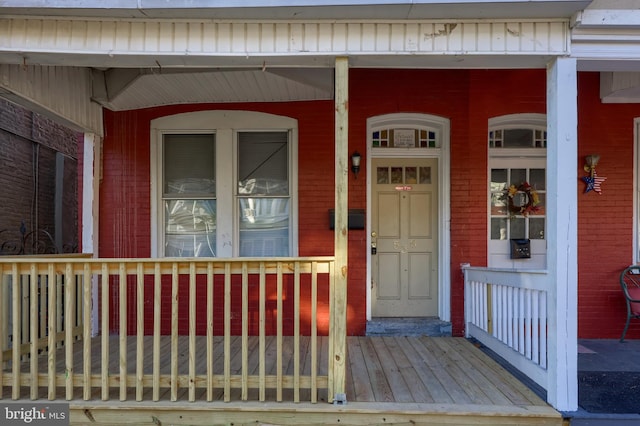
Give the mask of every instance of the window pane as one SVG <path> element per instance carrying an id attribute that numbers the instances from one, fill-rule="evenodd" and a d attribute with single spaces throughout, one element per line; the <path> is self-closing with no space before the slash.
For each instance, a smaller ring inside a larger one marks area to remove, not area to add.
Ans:
<path id="1" fill-rule="evenodd" d="M 512 239 L 521 239 L 526 238 L 525 229 L 525 218 L 520 218 L 512 217 L 510 220 L 510 236 L 508 236 Z"/>
<path id="2" fill-rule="evenodd" d="M 165 200 L 165 256 L 176 257 L 210 257 L 215 256 L 216 239 L 216 200 L 189 200 Z"/>
<path id="3" fill-rule="evenodd" d="M 538 193 L 539 204 L 536 205 L 537 209 L 537 210 L 530 213 L 532 215 L 545 215 L 546 213 L 546 194 L 544 193 Z"/>
<path id="4" fill-rule="evenodd" d="M 507 218 L 491 218 L 491 240 L 507 240 Z"/>
<path id="5" fill-rule="evenodd" d="M 391 132 L 393 140 L 393 146 L 401 148 L 414 148 L 416 145 L 416 136 L 417 130 L 413 129 L 392 129 Z"/>
<path id="6" fill-rule="evenodd" d="M 538 148 L 546 148 L 547 146 L 547 135 L 546 131 L 539 130 L 535 130 L 535 147 Z"/>
<path id="7" fill-rule="evenodd" d="M 509 148 L 531 148 L 534 146 L 533 141 L 533 129 L 504 129 L 504 147 Z"/>
<path id="8" fill-rule="evenodd" d="M 530 218 L 529 221 L 529 239 L 545 239 L 545 231 L 544 233 L 545 219 L 543 218 Z"/>
<path id="9" fill-rule="evenodd" d="M 432 131 L 430 131 L 429 134 L 429 147 L 436 147 L 437 145 L 436 137 L 436 133 Z"/>
<path id="10" fill-rule="evenodd" d="M 289 256 L 289 198 L 241 198 L 239 202 L 240 226 L 240 246 L 239 255 L 243 257 L 256 257 Z"/>
<path id="11" fill-rule="evenodd" d="M 417 183 L 417 168 L 415 167 L 406 167 L 405 171 L 406 175 L 406 180 L 405 180 L 407 184 L 413 184 Z"/>
<path id="12" fill-rule="evenodd" d="M 403 183 L 403 168 L 401 167 L 391 167 L 391 183 Z"/>
<path id="13" fill-rule="evenodd" d="M 494 192 L 503 191 L 507 189 L 508 176 L 507 169 L 491 169 L 491 191 Z"/>
<path id="14" fill-rule="evenodd" d="M 503 192 L 495 192 L 491 194 L 491 215 L 507 215 L 507 195 Z"/>
<path id="15" fill-rule="evenodd" d="M 377 170 L 377 183 L 380 184 L 388 184 L 389 182 L 389 172 L 388 167 L 378 167 Z"/>
<path id="16" fill-rule="evenodd" d="M 238 134 L 238 193 L 256 195 L 288 195 L 288 132 L 243 132 Z"/>
<path id="17" fill-rule="evenodd" d="M 510 183 L 516 186 L 517 187 L 521 185 L 523 183 L 527 181 L 526 170 L 527 169 L 511 169 L 511 178 Z"/>
<path id="18" fill-rule="evenodd" d="M 166 134 L 164 138 L 163 149 L 164 191 L 165 195 L 172 194 L 183 194 L 215 196 L 215 134 Z"/>
<path id="19" fill-rule="evenodd" d="M 529 182 L 536 190 L 541 191 L 546 190 L 545 175 L 545 169 L 530 169 L 530 178 Z"/>
<path id="20" fill-rule="evenodd" d="M 420 171 L 419 176 L 419 183 L 422 184 L 431 184 L 431 167 L 420 167 L 419 170 Z"/>

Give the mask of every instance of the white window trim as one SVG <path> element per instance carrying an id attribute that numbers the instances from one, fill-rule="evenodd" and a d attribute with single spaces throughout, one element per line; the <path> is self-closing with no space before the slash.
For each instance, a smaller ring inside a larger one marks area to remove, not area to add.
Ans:
<path id="1" fill-rule="evenodd" d="M 439 318 L 444 321 L 451 321 L 451 296 L 450 279 L 451 275 L 450 260 L 450 126 L 450 120 L 446 118 L 428 114 L 410 113 L 395 113 L 372 117 L 367 120 L 367 153 L 366 157 L 367 183 L 367 247 L 371 246 L 371 191 L 372 185 L 371 158 L 416 157 L 437 158 L 439 171 L 438 220 L 439 241 L 438 312 Z M 440 148 L 372 148 L 372 132 L 381 128 L 403 127 L 435 129 L 440 133 Z M 366 278 L 368 283 L 366 296 L 367 312 L 367 320 L 371 320 L 371 252 L 367 249 L 367 267 Z"/>
<path id="2" fill-rule="evenodd" d="M 212 110 L 177 114 L 151 120 L 150 162 L 151 218 L 151 257 L 163 257 L 163 210 L 160 205 L 162 198 L 162 178 L 161 174 L 162 152 L 160 148 L 163 134 L 168 133 L 216 133 L 216 175 L 235 176 L 236 161 L 235 134 L 242 131 L 288 131 L 290 135 L 289 159 L 291 216 L 290 229 L 290 256 L 294 257 L 298 256 L 298 202 L 297 198 L 298 188 L 297 178 L 298 150 L 298 125 L 296 119 L 266 113 L 250 111 Z M 217 234 L 217 258 L 238 257 L 238 247 L 233 243 L 238 241 L 236 206 L 234 200 L 235 188 L 223 187 L 223 180 L 216 178 L 217 207 L 229 206 L 217 215 L 218 229 L 233 229 L 234 235 Z M 227 180 L 227 185 L 233 185 L 232 180 Z M 234 141 L 227 144 L 219 141 Z"/>

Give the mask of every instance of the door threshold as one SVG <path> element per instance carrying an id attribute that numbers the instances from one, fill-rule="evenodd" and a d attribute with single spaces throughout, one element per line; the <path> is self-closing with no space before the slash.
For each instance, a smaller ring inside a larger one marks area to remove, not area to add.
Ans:
<path id="1" fill-rule="evenodd" d="M 442 321 L 436 317 L 376 317 L 366 323 L 366 336 L 409 336 L 413 337 L 420 336 L 436 337 L 447 336 L 452 336 L 451 323 Z"/>

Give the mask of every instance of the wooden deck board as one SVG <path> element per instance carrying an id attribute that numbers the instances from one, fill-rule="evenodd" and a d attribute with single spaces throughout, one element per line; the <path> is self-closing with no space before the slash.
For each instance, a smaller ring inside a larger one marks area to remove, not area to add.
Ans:
<path id="1" fill-rule="evenodd" d="M 501 391 L 508 397 L 512 404 L 517 405 L 541 405 L 546 403 L 525 385 L 514 377 L 486 354 L 479 350 L 469 350 L 469 347 L 473 347 L 472 343 L 465 339 L 455 339 L 451 342 L 457 346 L 459 350 L 468 354 L 467 359 L 474 361 L 474 368 L 481 370 L 495 385 L 500 387 Z M 504 385 L 508 383 L 508 387 Z"/>
<path id="2" fill-rule="evenodd" d="M 397 337 L 385 337 L 383 339 L 399 370 L 411 394 L 411 402 L 428 402 L 433 403 L 434 401 L 421 379 L 416 370 L 416 368 L 408 359 Z"/>
<path id="3" fill-rule="evenodd" d="M 348 346 L 349 366 L 347 370 L 347 390 L 352 390 L 348 394 L 350 399 L 357 401 L 375 401 L 375 399 L 365 363 L 365 358 L 360 343 L 359 337 L 349 337 L 347 342 Z"/>
<path id="4" fill-rule="evenodd" d="M 415 339 L 411 341 L 412 345 L 424 359 L 427 365 L 433 374 L 438 380 L 453 402 L 459 404 L 468 404 L 472 403 L 471 399 L 457 381 L 451 376 L 447 370 L 448 366 L 447 359 L 439 360 L 438 358 L 439 354 L 433 352 L 434 346 L 430 344 L 425 345 L 425 342 L 419 339 Z"/>
<path id="5" fill-rule="evenodd" d="M 386 376 L 373 344 L 373 339 L 377 339 L 373 336 L 372 338 L 360 339 L 360 344 L 365 362 L 366 369 L 367 369 L 369 381 L 373 390 L 374 400 L 378 402 L 394 402 L 393 395 Z"/>
<path id="6" fill-rule="evenodd" d="M 375 350 L 382 366 L 390 388 L 395 402 L 416 402 L 401 372 L 399 367 L 386 344 L 386 339 L 381 337 L 371 339 Z"/>
<path id="7" fill-rule="evenodd" d="M 413 366 L 417 376 L 425 386 L 430 396 L 431 400 L 424 401 L 427 402 L 444 403 L 443 404 L 453 403 L 453 400 L 449 394 L 419 353 L 412 344 L 413 339 L 411 338 L 401 337 L 397 339 L 407 359 L 411 364 Z"/>
<path id="8" fill-rule="evenodd" d="M 480 371 L 470 368 L 469 363 L 464 361 L 464 359 L 457 350 L 447 343 L 448 339 L 436 339 L 431 341 L 442 351 L 443 356 L 451 361 L 449 372 L 463 387 L 471 397 L 474 403 L 483 404 L 493 404 L 500 405 L 509 402 L 486 378 Z"/>

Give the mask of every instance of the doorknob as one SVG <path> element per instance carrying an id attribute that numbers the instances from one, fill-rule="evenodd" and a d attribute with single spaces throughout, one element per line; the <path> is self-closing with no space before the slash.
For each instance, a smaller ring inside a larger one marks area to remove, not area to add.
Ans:
<path id="1" fill-rule="evenodd" d="M 371 234 L 372 239 L 371 240 L 371 254 L 373 255 L 377 254 L 377 243 L 376 239 L 375 239 L 377 235 L 375 231 L 374 230 Z"/>

